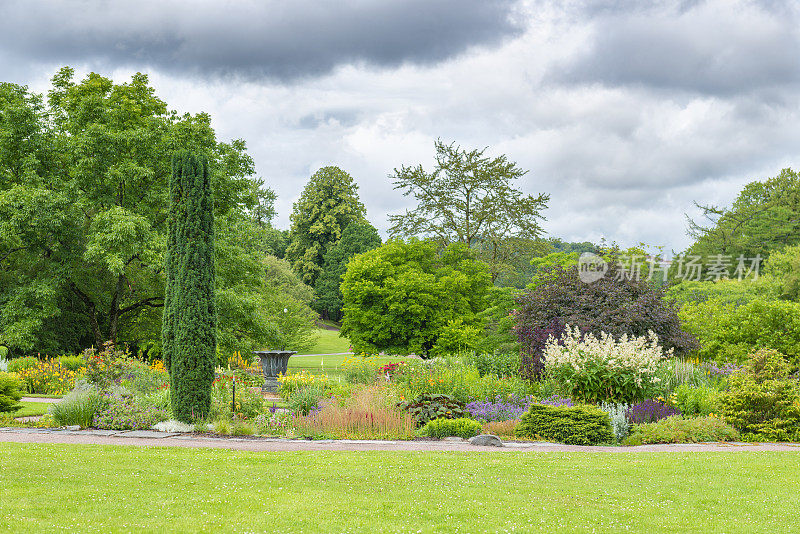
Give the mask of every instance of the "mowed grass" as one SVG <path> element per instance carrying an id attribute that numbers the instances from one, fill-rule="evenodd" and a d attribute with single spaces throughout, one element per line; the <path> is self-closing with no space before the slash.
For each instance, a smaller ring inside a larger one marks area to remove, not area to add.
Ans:
<path id="1" fill-rule="evenodd" d="M 294 356 L 289 359 L 287 370 L 288 373 L 294 373 L 306 370 L 314 374 L 326 374 L 330 377 L 337 377 L 342 375 L 344 371 L 344 364 L 348 359 L 361 358 L 361 356 L 336 354 L 324 354 L 326 355 Z M 382 364 L 404 360 L 406 357 L 394 356 L 379 356 L 374 358 L 378 363 Z"/>
<path id="2" fill-rule="evenodd" d="M 53 404 L 54 403 L 21 401 L 19 404 L 21 404 L 21 408 L 14 412 L 14 417 L 23 417 L 44 415 Z"/>
<path id="3" fill-rule="evenodd" d="M 256 453 L 208 449 L 149 448 L 36 444 L 0 444 L 0 530 L 11 532 L 166 532 L 449 532 L 792 532 L 800 528 L 797 510 L 800 500 L 800 453 L 781 452 L 669 453 L 480 453 L 327 452 Z"/>
<path id="4" fill-rule="evenodd" d="M 330 354 L 351 352 L 349 339 L 339 337 L 339 330 L 318 329 L 317 333 L 319 337 L 315 345 L 305 353 L 310 354 Z"/>

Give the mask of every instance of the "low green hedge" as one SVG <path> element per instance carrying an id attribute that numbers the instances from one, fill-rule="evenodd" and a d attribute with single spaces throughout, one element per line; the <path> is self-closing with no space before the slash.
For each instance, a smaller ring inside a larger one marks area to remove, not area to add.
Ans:
<path id="1" fill-rule="evenodd" d="M 450 419 L 446 418 L 440 418 L 429 421 L 423 428 L 423 434 L 430 437 L 439 438 L 454 436 L 468 439 L 481 433 L 482 425 L 477 421 L 467 418 Z"/>
<path id="2" fill-rule="evenodd" d="M 613 443 L 614 439 L 609 414 L 593 406 L 552 406 L 537 404 L 533 404 L 523 416 L 515 431 L 518 437 L 533 439 L 539 439 L 573 445 L 593 445 L 601 443 Z"/>

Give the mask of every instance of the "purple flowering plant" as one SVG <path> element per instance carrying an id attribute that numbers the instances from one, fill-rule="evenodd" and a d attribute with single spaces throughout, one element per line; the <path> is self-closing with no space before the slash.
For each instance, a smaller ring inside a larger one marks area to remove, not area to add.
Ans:
<path id="1" fill-rule="evenodd" d="M 671 416 L 680 414 L 679 410 L 660 401 L 652 399 L 649 399 L 629 406 L 625 412 L 625 416 L 629 424 L 634 425 L 632 424 L 652 423 Z"/>
<path id="2" fill-rule="evenodd" d="M 96 412 L 92 421 L 92 426 L 99 429 L 122 430 L 147 430 L 157 423 L 169 419 L 168 414 L 163 410 L 150 406 L 141 405 L 130 395 L 120 395 L 105 392 L 101 394 L 104 399 L 105 408 Z"/>
<path id="3" fill-rule="evenodd" d="M 486 401 L 474 400 L 466 405 L 466 410 L 472 418 L 484 422 L 504 421 L 518 419 L 528 410 L 531 404 L 536 403 L 554 406 L 573 406 L 573 400 L 556 395 L 538 401 L 532 396 L 523 396 L 511 395 L 505 398 L 498 396 L 492 401 Z"/>

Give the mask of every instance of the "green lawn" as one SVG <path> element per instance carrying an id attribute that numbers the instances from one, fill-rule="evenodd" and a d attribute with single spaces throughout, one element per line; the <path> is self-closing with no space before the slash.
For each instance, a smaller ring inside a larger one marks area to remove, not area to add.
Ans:
<path id="1" fill-rule="evenodd" d="M 353 355 L 343 355 L 328 354 L 324 355 L 302 356 L 294 356 L 289 359 L 287 372 L 298 372 L 304 369 L 316 374 L 327 374 L 332 377 L 343 374 L 343 364 L 347 359 L 357 357 Z M 402 361 L 405 357 L 389 356 L 380 356 L 375 359 L 382 364 L 397 361 Z"/>
<path id="2" fill-rule="evenodd" d="M 350 344 L 348 339 L 339 337 L 339 331 L 323 329 L 318 329 L 319 338 L 315 345 L 305 353 L 310 354 L 329 354 L 350 352 Z"/>
<path id="3" fill-rule="evenodd" d="M 790 532 L 800 528 L 797 510 L 800 500 L 800 454 L 783 452 L 727 453 L 460 453 L 328 452 L 254 453 L 222 450 L 61 445 L 0 444 L 0 532 L 50 532 L 60 530 L 87 532 L 370 532 L 744 532 Z"/>
<path id="4" fill-rule="evenodd" d="M 34 402 L 29 402 L 25 401 L 19 403 L 23 406 L 14 413 L 14 417 L 23 417 L 44 415 L 53 404 L 54 403 Z"/>
<path id="5" fill-rule="evenodd" d="M 59 399 L 63 397 L 63 395 L 51 394 L 41 394 L 27 393 L 23 393 L 24 398 L 25 397 L 38 398 L 44 398 Z"/>

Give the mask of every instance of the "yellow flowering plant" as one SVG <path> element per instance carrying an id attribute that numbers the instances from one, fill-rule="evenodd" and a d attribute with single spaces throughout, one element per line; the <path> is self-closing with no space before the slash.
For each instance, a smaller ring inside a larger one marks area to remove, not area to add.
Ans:
<path id="1" fill-rule="evenodd" d="M 17 374 L 23 382 L 28 393 L 60 395 L 66 394 L 73 389 L 76 378 L 81 372 L 68 369 L 56 358 L 48 359 L 39 360 L 37 366 L 21 369 Z"/>

